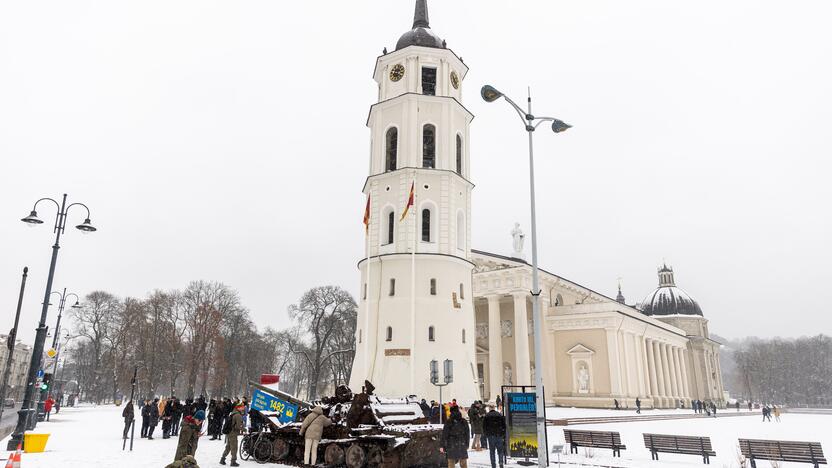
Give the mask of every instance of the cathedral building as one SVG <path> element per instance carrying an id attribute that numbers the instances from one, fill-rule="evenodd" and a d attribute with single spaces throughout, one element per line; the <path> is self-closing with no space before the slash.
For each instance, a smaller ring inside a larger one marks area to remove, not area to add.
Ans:
<path id="1" fill-rule="evenodd" d="M 672 269 L 664 266 L 659 270 L 659 287 L 638 306 L 627 305 L 621 292 L 616 300 L 541 269 L 541 309 L 543 324 L 543 355 L 537 358 L 532 347 L 531 267 L 522 257 L 523 234 L 515 224 L 513 254 L 506 256 L 470 249 L 471 201 L 469 126 L 474 116 L 463 106 L 462 90 L 468 67 L 429 26 L 426 0 L 417 0 L 413 25 L 399 39 L 394 50 L 378 57 L 373 75 L 378 87 L 378 102 L 371 106 L 367 123 L 371 134 L 369 173 L 362 190 L 367 197 L 365 257 L 359 262 L 361 286 L 356 337 L 356 352 L 349 386 L 357 392 L 367 379 L 376 386 L 378 395 L 396 397 L 411 395 L 438 400 L 439 389 L 431 383 L 432 362 L 438 364 L 438 383 L 444 383 L 444 362 L 452 362 L 453 380 L 444 387 L 444 394 L 465 404 L 478 399 L 494 401 L 504 385 L 531 385 L 536 372 L 542 372 L 547 404 L 610 407 L 616 399 L 623 406 L 633 406 L 639 397 L 645 407 L 671 407 L 695 399 L 721 401 L 723 393 L 719 362 L 719 344 L 709 339 L 707 324 L 698 304 L 675 285 Z"/>

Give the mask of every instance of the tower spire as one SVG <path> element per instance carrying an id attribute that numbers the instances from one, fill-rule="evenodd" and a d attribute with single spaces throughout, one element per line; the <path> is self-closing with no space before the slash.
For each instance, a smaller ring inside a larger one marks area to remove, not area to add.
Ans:
<path id="1" fill-rule="evenodd" d="M 427 0 L 416 0 L 413 27 L 414 29 L 418 27 L 429 28 L 428 10 L 427 5 Z"/>

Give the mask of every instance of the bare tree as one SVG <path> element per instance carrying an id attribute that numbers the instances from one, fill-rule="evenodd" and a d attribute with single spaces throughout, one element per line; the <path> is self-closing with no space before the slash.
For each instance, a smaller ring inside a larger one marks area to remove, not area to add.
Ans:
<path id="1" fill-rule="evenodd" d="M 101 402 L 103 395 L 101 362 L 107 343 L 108 336 L 112 331 L 108 328 L 111 324 L 110 316 L 117 314 L 121 306 L 119 300 L 112 294 L 102 291 L 94 291 L 86 296 L 82 307 L 70 309 L 75 325 L 75 334 L 87 339 L 89 343 L 89 349 L 91 362 L 93 397 L 96 402 Z"/>
<path id="2" fill-rule="evenodd" d="M 309 349 L 293 349 L 293 351 L 303 356 L 309 366 L 308 395 L 312 397 L 318 397 L 318 389 L 324 371 L 334 356 L 343 353 L 349 353 L 353 351 L 352 342 L 348 348 L 340 349 L 332 349 L 333 342 L 339 327 L 343 327 L 347 321 L 355 321 L 356 313 L 356 302 L 349 293 L 337 286 L 323 286 L 311 289 L 304 294 L 298 304 L 289 307 L 289 315 L 301 324 L 303 332 L 310 337 Z"/>

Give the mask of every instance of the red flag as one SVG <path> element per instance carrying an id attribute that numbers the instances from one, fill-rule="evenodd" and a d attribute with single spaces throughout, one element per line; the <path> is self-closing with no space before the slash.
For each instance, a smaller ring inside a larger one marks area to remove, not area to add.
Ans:
<path id="1" fill-rule="evenodd" d="M 407 203 L 405 208 L 401 216 L 400 221 L 403 221 L 407 215 L 410 207 L 414 204 L 414 197 L 415 181 L 414 181 L 411 186 L 411 187 Z"/>
<path id="2" fill-rule="evenodd" d="M 370 220 L 370 208 L 371 206 L 370 201 L 370 197 L 368 194 L 365 210 L 363 221 L 365 225 L 365 233 L 368 233 Z"/>

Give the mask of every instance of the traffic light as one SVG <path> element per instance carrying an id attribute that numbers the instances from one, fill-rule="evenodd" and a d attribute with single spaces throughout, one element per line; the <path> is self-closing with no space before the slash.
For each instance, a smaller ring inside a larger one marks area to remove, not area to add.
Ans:
<path id="1" fill-rule="evenodd" d="M 46 391 L 49 389 L 51 382 L 51 377 L 52 377 L 51 373 L 45 373 L 40 387 L 42 391 Z"/>

